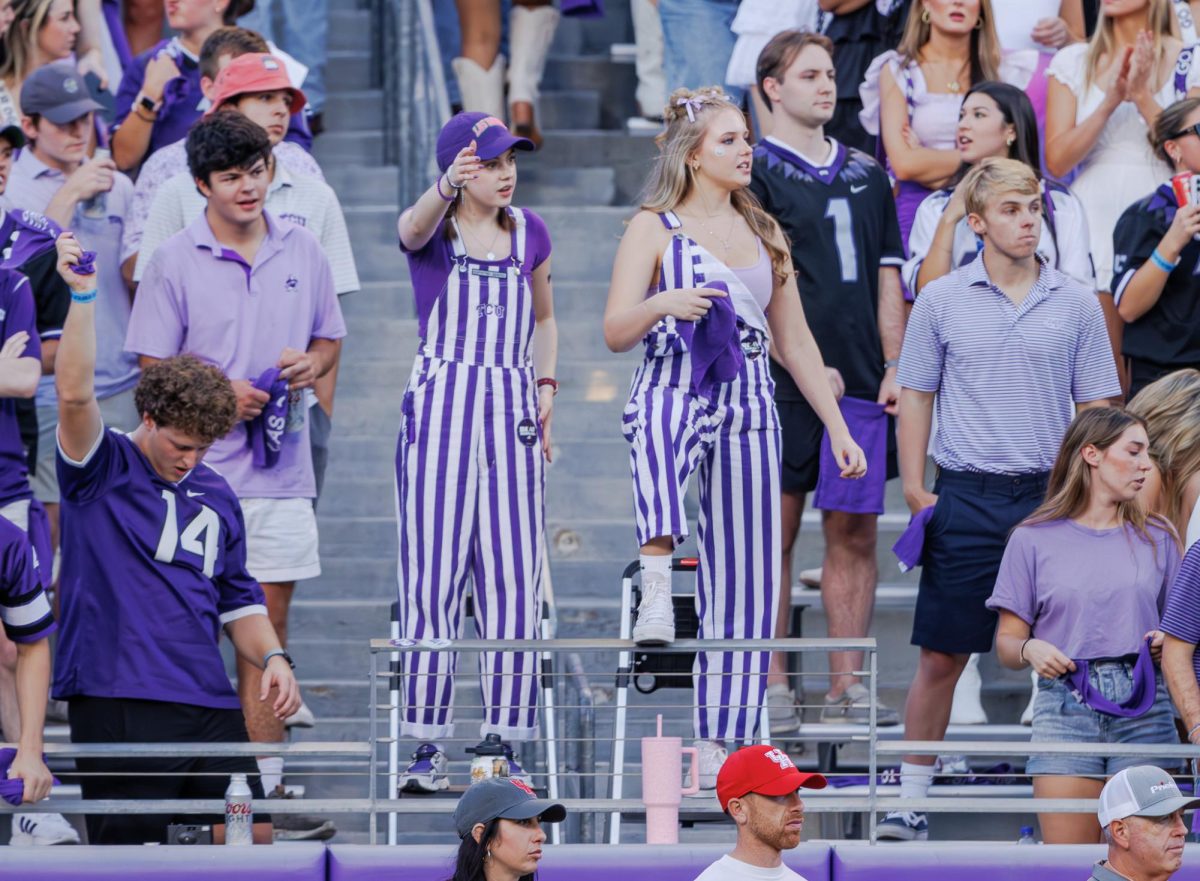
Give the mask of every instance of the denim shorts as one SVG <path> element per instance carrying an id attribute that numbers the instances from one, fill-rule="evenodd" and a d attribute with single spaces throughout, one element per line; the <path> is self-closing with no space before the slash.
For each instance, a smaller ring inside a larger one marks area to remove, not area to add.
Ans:
<path id="1" fill-rule="evenodd" d="M 1136 718 L 1117 717 L 1098 712 L 1077 701 L 1065 679 L 1048 680 L 1039 678 L 1033 711 L 1032 742 L 1105 743 L 1111 744 L 1144 743 L 1179 744 L 1172 706 L 1160 672 L 1156 671 L 1157 688 L 1155 701 L 1148 713 Z M 1030 775 L 1054 775 L 1108 777 L 1128 767 L 1152 763 L 1168 771 L 1179 771 L 1180 760 L 1148 757 L 1114 757 L 1071 755 L 1031 756 L 1025 768 Z M 1133 658 L 1126 660 L 1097 661 L 1089 664 L 1089 680 L 1102 696 L 1118 704 L 1128 699 L 1133 687 Z"/>

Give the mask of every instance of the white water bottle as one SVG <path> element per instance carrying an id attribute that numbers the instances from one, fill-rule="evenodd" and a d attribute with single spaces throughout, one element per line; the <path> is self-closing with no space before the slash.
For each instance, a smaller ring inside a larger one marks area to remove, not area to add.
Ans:
<path id="1" fill-rule="evenodd" d="M 103 219 L 107 217 L 107 191 L 97 193 L 82 203 L 81 216 L 93 219 Z M 111 159 L 111 151 L 106 148 L 97 148 L 93 155 L 93 161 Z"/>
<path id="2" fill-rule="evenodd" d="M 249 845 L 253 844 L 252 827 L 252 793 L 247 781 L 247 775 L 243 773 L 231 774 L 230 782 L 225 794 L 225 816 L 226 820 L 225 845 Z"/>

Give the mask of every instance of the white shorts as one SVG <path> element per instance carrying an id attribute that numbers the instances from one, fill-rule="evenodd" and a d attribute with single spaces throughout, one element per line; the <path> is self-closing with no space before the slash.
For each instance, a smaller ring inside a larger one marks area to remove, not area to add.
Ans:
<path id="1" fill-rule="evenodd" d="M 277 499 L 273 498 L 248 498 L 240 500 L 246 529 L 247 569 L 252 576 L 261 583 L 285 583 L 317 577 L 320 573 L 317 524 L 311 500 L 306 498 Z"/>

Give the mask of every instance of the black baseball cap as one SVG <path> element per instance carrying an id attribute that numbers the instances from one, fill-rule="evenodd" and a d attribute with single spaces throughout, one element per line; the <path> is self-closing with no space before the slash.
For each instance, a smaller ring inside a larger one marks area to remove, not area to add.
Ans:
<path id="1" fill-rule="evenodd" d="M 38 68 L 25 80 L 20 93 L 20 101 L 23 112 L 28 115 L 38 114 L 56 125 L 65 125 L 88 113 L 104 109 L 101 104 L 92 99 L 86 85 L 69 61 L 51 63 Z"/>
<path id="2" fill-rule="evenodd" d="M 561 804 L 538 798 L 534 790 L 521 780 L 510 777 L 491 777 L 473 784 L 461 796 L 453 814 L 454 824 L 461 839 L 467 837 L 476 824 L 489 822 L 495 819 L 523 820 L 537 817 L 546 822 L 557 823 L 565 819 L 567 809 Z"/>

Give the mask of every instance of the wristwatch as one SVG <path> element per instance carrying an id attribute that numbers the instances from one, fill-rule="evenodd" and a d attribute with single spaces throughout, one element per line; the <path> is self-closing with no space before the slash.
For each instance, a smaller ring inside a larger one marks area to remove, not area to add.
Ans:
<path id="1" fill-rule="evenodd" d="M 280 656 L 288 663 L 290 667 L 294 670 L 296 665 L 290 655 L 285 649 L 279 648 L 267 652 L 264 656 L 263 661 L 263 669 L 265 670 L 269 662 L 273 657 Z"/>
<path id="2" fill-rule="evenodd" d="M 157 113 L 162 107 L 162 100 L 156 101 L 152 99 L 143 92 L 140 92 L 135 99 L 135 105 L 149 113 Z"/>

